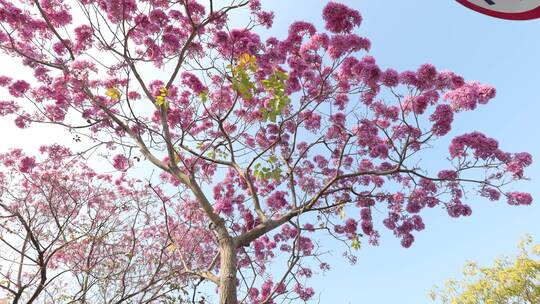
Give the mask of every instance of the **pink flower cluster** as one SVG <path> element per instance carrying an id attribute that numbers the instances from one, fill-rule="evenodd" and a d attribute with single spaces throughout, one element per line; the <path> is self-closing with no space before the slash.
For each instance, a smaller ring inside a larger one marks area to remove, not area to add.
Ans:
<path id="1" fill-rule="evenodd" d="M 531 194 L 527 193 L 519 192 L 510 192 L 506 194 L 507 196 L 507 201 L 509 205 L 530 205 L 532 202 L 532 198 Z"/>
<path id="2" fill-rule="evenodd" d="M 16 112 L 21 108 L 13 101 L 0 101 L 0 116 L 5 116 Z"/>
<path id="3" fill-rule="evenodd" d="M 122 154 L 117 154 L 112 158 L 113 162 L 113 167 L 118 170 L 121 171 L 125 171 L 129 168 L 130 164 L 128 159 Z"/>
<path id="4" fill-rule="evenodd" d="M 249 54 L 257 54 L 261 47 L 261 43 L 260 39 L 258 35 L 246 29 L 233 29 L 228 33 L 224 31 L 215 32 L 213 42 L 218 50 L 225 56 L 233 58 L 237 58 L 244 53 Z"/>
<path id="5" fill-rule="evenodd" d="M 22 97 L 30 88 L 30 84 L 27 82 L 23 80 L 18 80 L 9 86 L 9 92 L 12 96 L 17 97 Z"/>
<path id="6" fill-rule="evenodd" d="M 337 59 L 345 55 L 362 50 L 369 50 L 371 44 L 369 40 L 365 38 L 360 37 L 354 34 L 342 34 L 340 35 L 335 35 L 331 37 L 328 47 L 328 54 L 331 59 Z"/>
<path id="7" fill-rule="evenodd" d="M 351 9 L 345 5 L 340 3 L 333 2 L 329 2 L 323 10 L 323 19 L 325 22 L 325 28 L 332 32 L 337 33 L 347 33 L 352 31 L 355 27 L 360 25 L 362 19 L 358 11 Z"/>
<path id="8" fill-rule="evenodd" d="M 120 22 L 124 20 L 129 21 L 137 9 L 137 4 L 135 0 L 98 0 L 97 3 L 102 10 L 106 12 L 108 18 L 111 22 L 116 23 Z"/>
<path id="9" fill-rule="evenodd" d="M 468 155 L 467 152 L 468 149 L 472 150 L 475 157 L 482 159 L 496 158 L 502 161 L 508 159 L 508 155 L 502 152 L 498 147 L 498 143 L 494 138 L 490 138 L 479 132 L 474 132 L 458 136 L 453 139 L 449 148 L 450 154 L 452 158 L 459 157 L 464 157 Z"/>
<path id="10" fill-rule="evenodd" d="M 19 161 L 19 170 L 24 173 L 30 173 L 30 172 L 36 165 L 36 161 L 34 157 L 24 156 L 26 157 L 22 157 Z"/>
<path id="11" fill-rule="evenodd" d="M 268 206 L 273 212 L 280 211 L 289 206 L 290 206 L 286 198 L 287 196 L 287 192 L 281 191 L 275 191 L 268 197 L 267 202 L 266 202 Z"/>
<path id="12" fill-rule="evenodd" d="M 92 28 L 88 25 L 82 25 L 74 29 L 75 35 L 75 50 L 80 51 L 78 52 L 83 51 L 90 48 L 92 44 L 93 40 L 93 36 L 94 32 Z"/>
<path id="13" fill-rule="evenodd" d="M 449 105 L 443 104 L 439 104 L 436 108 L 434 112 L 430 117 L 430 119 L 433 123 L 432 130 L 435 135 L 439 136 L 443 136 L 447 134 L 451 129 L 452 123 L 454 118 L 454 114 L 452 109 Z"/>
<path id="14" fill-rule="evenodd" d="M 205 87 L 199 79 L 198 77 L 191 73 L 185 72 L 182 75 L 182 84 L 186 85 L 189 88 L 195 93 L 198 95 L 207 89 Z"/>
<path id="15" fill-rule="evenodd" d="M 470 82 L 472 83 L 467 83 L 451 91 L 447 92 L 444 96 L 444 98 L 450 101 L 453 107 L 456 111 L 465 110 L 474 110 L 477 106 L 477 104 L 486 104 L 490 100 L 495 97 L 497 91 L 493 87 L 481 84 L 477 82 Z"/>

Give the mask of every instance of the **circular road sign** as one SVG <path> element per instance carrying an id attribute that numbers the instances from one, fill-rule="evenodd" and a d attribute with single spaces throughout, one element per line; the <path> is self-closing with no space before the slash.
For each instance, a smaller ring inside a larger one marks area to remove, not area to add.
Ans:
<path id="1" fill-rule="evenodd" d="M 540 0 L 455 0 L 459 3 L 473 10 L 494 17 L 512 20 L 529 20 L 531 19 L 540 18 Z"/>

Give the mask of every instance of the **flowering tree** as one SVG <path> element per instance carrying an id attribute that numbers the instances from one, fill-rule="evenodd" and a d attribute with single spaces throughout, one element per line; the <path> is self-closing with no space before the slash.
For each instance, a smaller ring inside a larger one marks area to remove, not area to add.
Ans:
<path id="1" fill-rule="evenodd" d="M 8 89 L 14 100 L 0 102 L 0 114 L 14 116 L 17 127 L 26 128 L 41 122 L 65 127 L 96 147 L 108 149 L 113 167 L 127 173 L 141 159 L 159 169 L 164 204 L 160 211 L 167 220 L 143 238 L 167 237 L 161 242 L 177 256 L 183 271 L 192 279 L 216 285 L 220 303 L 272 303 L 276 298 L 308 301 L 315 293 L 304 282 L 313 275 L 313 260 L 324 270 L 329 269 L 315 236 L 326 233 L 343 242 L 346 256 L 353 262 L 352 249 L 358 249 L 363 238 L 376 245 L 379 237 L 378 219 L 408 248 L 414 242 L 413 232 L 425 229 L 421 214 L 425 208 L 443 208 L 451 217 L 471 216 L 471 208 L 466 202 L 466 193 L 475 193 L 493 200 L 505 199 L 510 205 L 527 205 L 533 201 L 529 194 L 505 190 L 507 183 L 524 178 L 524 168 L 532 163 L 530 154 L 502 152 L 496 140 L 476 131 L 452 138 L 447 164 L 431 171 L 421 162 L 432 145 L 450 132 L 455 114 L 473 109 L 495 97 L 495 89 L 426 64 L 413 71 L 382 70 L 371 56 L 363 54 L 370 49 L 370 41 L 353 33 L 362 21 L 358 11 L 330 1 L 323 10 L 324 31 L 303 20 L 290 25 L 288 37 L 262 39 L 255 30 L 272 26 L 273 13 L 263 10 L 258 0 L 199 1 L 133 0 L 51 0 L 0 1 L 1 51 L 19 60 L 34 73 L 20 78 L 0 77 L 0 84 Z M 229 19 L 243 12 L 250 12 L 245 27 L 231 29 Z M 271 267 L 271 261 L 284 262 L 285 268 Z"/>
<path id="2" fill-rule="evenodd" d="M 160 200 L 159 189 L 128 179 L 123 175 L 113 181 L 112 176 L 96 173 L 72 155 L 68 149 L 56 145 L 40 148 L 43 155 L 41 160 L 26 155 L 18 149 L 0 156 L 0 252 L 0 298 L 4 295 L 14 303 L 120 303 L 126 301 L 144 303 L 184 296 L 182 289 L 186 284 L 189 274 L 183 272 L 176 255 L 171 249 L 164 226 L 166 219 L 158 212 L 164 201 Z M 186 238 L 181 242 L 188 246 Z M 157 228 L 162 233 L 154 233 Z"/>

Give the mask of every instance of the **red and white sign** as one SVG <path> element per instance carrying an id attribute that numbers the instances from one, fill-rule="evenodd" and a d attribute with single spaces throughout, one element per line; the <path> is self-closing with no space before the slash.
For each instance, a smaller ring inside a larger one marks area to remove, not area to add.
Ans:
<path id="1" fill-rule="evenodd" d="M 540 18 L 540 0 L 456 0 L 456 1 L 469 8 L 481 13 L 498 18 L 514 20 L 526 20 Z"/>

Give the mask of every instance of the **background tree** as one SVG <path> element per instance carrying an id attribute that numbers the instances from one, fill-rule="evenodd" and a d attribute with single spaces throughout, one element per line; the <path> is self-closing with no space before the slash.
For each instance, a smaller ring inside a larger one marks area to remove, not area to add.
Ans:
<path id="1" fill-rule="evenodd" d="M 21 60 L 34 73 L 20 80 L 4 76 L 0 80 L 15 100 L 0 102 L 0 115 L 15 115 L 15 124 L 23 129 L 37 123 L 56 124 L 76 133 L 78 139 L 109 155 L 111 164 L 119 171 L 127 171 L 142 158 L 159 170 L 160 184 L 166 198 L 162 213 L 169 214 L 164 226 L 154 227 L 166 237 L 186 273 L 218 287 L 219 303 L 291 301 L 308 300 L 316 293 L 304 283 L 315 273 L 314 261 L 323 272 L 329 268 L 316 237 L 325 233 L 344 243 L 345 256 L 354 263 L 353 249 L 358 249 L 363 238 L 376 245 L 380 236 L 375 222 L 381 222 L 398 237 L 405 248 L 412 245 L 415 232 L 425 228 L 420 212 L 426 208 L 442 207 L 451 217 L 471 216 L 467 195 L 477 194 L 496 200 L 503 198 L 511 205 L 531 205 L 531 195 L 506 189 L 507 183 L 525 178 L 523 169 L 533 163 L 530 154 L 502 152 L 496 140 L 476 131 L 452 139 L 447 163 L 430 173 L 424 165 L 427 150 L 450 131 L 456 113 L 475 109 L 495 97 L 495 89 L 426 64 L 413 71 L 382 70 L 373 57 L 361 53 L 370 49 L 370 41 L 352 32 L 361 22 L 360 12 L 330 1 L 323 11 L 325 30 L 318 30 L 310 23 L 301 21 L 291 24 L 287 38 L 272 37 L 263 42 L 255 30 L 272 26 L 273 13 L 264 11 L 259 1 L 172 1 L 160 0 L 0 1 L 1 45 L 3 52 Z M 231 28 L 231 19 L 245 12 L 251 16 L 244 27 Z M 153 185 L 159 182 L 147 175 Z"/>
<path id="2" fill-rule="evenodd" d="M 531 237 L 527 237 L 519 243 L 519 254 L 513 258 L 507 257 L 496 260 L 493 266 L 488 266 L 482 267 L 473 262 L 468 263 L 463 273 L 464 277 L 462 281 L 452 280 L 447 281 L 444 288 L 434 290 L 432 294 L 433 299 L 439 298 L 443 303 L 462 304 L 503 304 L 507 303 L 518 304 L 531 304 L 540 302 L 540 244 L 533 245 L 533 241 Z"/>
<path id="3" fill-rule="evenodd" d="M 58 146 L 42 147 L 40 160 L 26 155 L 18 149 L 0 156 L 0 298 L 7 298 L 12 303 L 154 303 L 159 299 L 162 304 L 167 300 L 185 296 L 181 289 L 186 285 L 189 274 L 183 272 L 176 256 L 168 243 L 164 224 L 167 219 L 159 211 L 164 201 L 159 200 L 150 187 L 143 183 L 128 179 L 124 176 L 115 179 L 110 175 L 98 174 L 86 166 L 84 160 L 73 155 L 68 149 Z"/>

